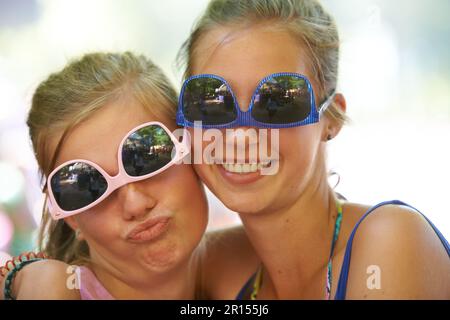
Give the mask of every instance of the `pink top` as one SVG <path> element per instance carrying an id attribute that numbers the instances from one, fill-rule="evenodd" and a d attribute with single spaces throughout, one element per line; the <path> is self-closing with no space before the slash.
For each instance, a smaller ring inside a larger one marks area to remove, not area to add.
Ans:
<path id="1" fill-rule="evenodd" d="M 77 280 L 79 285 L 81 300 L 116 300 L 105 288 L 100 282 L 92 271 L 88 268 L 84 266 L 80 266 L 76 268 Z"/>

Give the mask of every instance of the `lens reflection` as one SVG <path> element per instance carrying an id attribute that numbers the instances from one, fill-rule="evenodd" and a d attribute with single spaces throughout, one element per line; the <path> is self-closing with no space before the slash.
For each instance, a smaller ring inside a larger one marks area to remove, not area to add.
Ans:
<path id="1" fill-rule="evenodd" d="M 192 122 L 197 121 L 202 121 L 205 125 L 224 124 L 230 123 L 235 120 L 237 116 L 233 98 L 230 90 L 224 82 L 218 79 L 205 77 L 193 79 L 188 82 L 183 93 L 183 110 L 184 116 L 187 120 Z"/>
<path id="2" fill-rule="evenodd" d="M 107 188 L 107 183 L 105 179 L 98 170 L 86 163 L 80 162 L 76 162 L 63 167 L 56 174 L 54 174 L 51 180 L 52 191 L 55 199 L 60 208 L 66 211 L 71 211 L 79 209 L 86 206 L 95 201 L 103 195 Z"/>
<path id="3" fill-rule="evenodd" d="M 305 120 L 309 115 L 311 108 L 311 96 L 305 79 L 294 76 L 276 76 L 266 81 L 259 89 L 255 97 L 252 111 L 252 115 L 255 120 L 265 123 L 291 123 Z"/>
<path id="4" fill-rule="evenodd" d="M 157 125 L 151 125 L 140 129 L 130 135 L 125 141 L 122 150 L 122 159 L 125 170 L 129 176 L 142 176 L 153 172 L 167 165 L 172 159 L 172 151 L 174 148 L 174 144 L 169 136 L 163 128 Z"/>

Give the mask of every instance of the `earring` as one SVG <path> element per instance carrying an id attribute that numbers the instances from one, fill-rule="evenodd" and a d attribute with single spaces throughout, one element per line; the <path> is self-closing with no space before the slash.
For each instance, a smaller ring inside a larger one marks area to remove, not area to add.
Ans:
<path id="1" fill-rule="evenodd" d="M 81 230 L 80 229 L 76 229 L 75 232 L 75 236 L 77 240 L 79 240 L 81 232 Z"/>

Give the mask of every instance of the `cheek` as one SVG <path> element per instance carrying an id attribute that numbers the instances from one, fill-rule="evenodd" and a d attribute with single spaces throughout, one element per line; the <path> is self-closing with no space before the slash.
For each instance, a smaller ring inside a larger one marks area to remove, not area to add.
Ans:
<path id="1" fill-rule="evenodd" d="M 158 194 L 158 200 L 163 201 L 170 198 L 173 203 L 183 202 L 183 201 L 191 196 L 195 197 L 195 196 L 200 190 L 199 180 L 191 164 L 180 164 L 178 165 L 174 165 L 162 174 L 154 177 L 148 180 L 148 190 L 155 190 Z M 190 192 L 192 189 L 192 195 Z"/>
<path id="2" fill-rule="evenodd" d="M 218 186 L 218 182 L 220 184 L 217 179 L 217 174 L 214 170 L 214 165 L 205 164 L 203 163 L 204 164 L 199 164 L 193 165 L 195 171 L 198 176 L 201 180 L 211 191 L 215 191 Z"/>
<path id="3" fill-rule="evenodd" d="M 182 228 L 186 230 L 194 229 L 198 226 L 202 227 L 207 222 L 207 205 L 205 193 L 197 175 L 191 165 L 183 164 L 174 166 L 168 170 L 166 175 L 161 175 L 162 181 L 158 184 L 160 187 L 158 193 L 158 202 L 162 202 L 166 206 L 170 208 L 176 212 L 177 224 Z"/>
<path id="4" fill-rule="evenodd" d="M 319 130 L 313 126 L 300 127 L 280 130 L 280 144 L 279 148 L 280 158 L 285 174 L 297 176 L 300 175 L 305 175 L 312 167 L 315 161 L 320 142 L 319 135 Z"/>
<path id="5" fill-rule="evenodd" d="M 103 245 L 109 246 L 112 241 L 119 239 L 120 234 L 119 227 L 118 215 L 112 206 L 112 201 L 105 201 L 105 203 L 99 204 L 99 206 L 81 214 L 78 219 L 78 223 L 86 240 L 90 243 L 94 242 Z"/>

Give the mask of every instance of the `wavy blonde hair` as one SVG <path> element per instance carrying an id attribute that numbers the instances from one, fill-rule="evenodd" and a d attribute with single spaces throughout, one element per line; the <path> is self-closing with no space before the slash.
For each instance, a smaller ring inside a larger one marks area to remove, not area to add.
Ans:
<path id="1" fill-rule="evenodd" d="M 60 71 L 51 75 L 37 87 L 32 99 L 31 109 L 28 115 L 27 124 L 29 128 L 29 134 L 40 171 L 41 180 L 44 181 L 54 167 L 57 155 L 66 137 L 75 126 L 103 107 L 111 100 L 127 94 L 132 96 L 140 104 L 157 117 L 175 119 L 177 93 L 161 70 L 150 60 L 142 55 L 137 55 L 130 52 L 123 53 L 91 53 L 71 62 Z M 44 204 L 42 222 L 39 234 L 39 249 L 51 257 L 69 263 L 82 263 L 89 260 L 89 250 L 86 242 L 77 240 L 74 231 L 62 220 L 55 221 L 51 219 L 46 206 Z M 61 136 L 54 153 L 50 154 L 48 142 L 51 136 Z"/>
<path id="2" fill-rule="evenodd" d="M 315 0 L 211 0 L 206 10 L 195 24 L 188 39 L 183 44 L 177 56 L 178 64 L 184 71 L 184 79 L 192 75 L 192 61 L 199 43 L 205 34 L 218 27 L 248 27 L 255 25 L 264 24 L 271 27 L 288 31 L 305 46 L 310 60 L 310 67 L 313 75 L 318 82 L 321 95 L 329 95 L 337 86 L 340 41 L 336 24 L 331 15 L 327 13 L 319 1 Z M 333 102 L 324 114 L 342 125 L 349 120 L 346 116 Z"/>

